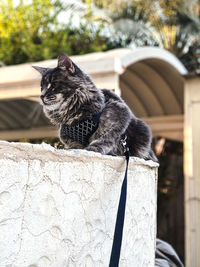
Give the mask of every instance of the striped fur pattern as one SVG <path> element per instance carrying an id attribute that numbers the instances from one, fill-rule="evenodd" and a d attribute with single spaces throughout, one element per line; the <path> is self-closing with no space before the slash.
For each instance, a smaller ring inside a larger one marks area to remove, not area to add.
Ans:
<path id="1" fill-rule="evenodd" d="M 74 63 L 64 53 L 58 56 L 58 64 L 56 68 L 49 68 L 33 67 L 42 74 L 41 87 L 41 101 L 45 115 L 49 118 L 52 123 L 59 126 L 61 130 L 62 124 L 68 124 L 72 125 L 80 121 L 90 119 L 97 113 L 102 112 L 99 122 L 98 128 L 89 140 L 89 144 L 85 147 L 60 134 L 60 139 L 67 149 L 78 149 L 83 148 L 89 151 L 94 151 L 104 154 L 119 155 L 123 155 L 123 151 L 120 142 L 121 136 L 126 133 L 127 137 L 127 142 L 132 156 L 136 156 L 145 159 L 157 160 L 151 149 L 151 132 L 148 126 L 141 120 L 136 118 L 124 101 L 118 96 L 109 90 L 103 89 L 104 90 L 98 89 L 88 75 L 87 75 Z"/>

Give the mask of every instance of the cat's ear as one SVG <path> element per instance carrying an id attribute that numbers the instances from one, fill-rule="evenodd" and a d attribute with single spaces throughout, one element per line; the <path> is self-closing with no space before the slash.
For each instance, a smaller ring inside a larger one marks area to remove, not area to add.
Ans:
<path id="1" fill-rule="evenodd" d="M 71 72 L 72 73 L 76 72 L 75 71 L 75 69 L 73 63 L 70 58 L 63 53 L 59 55 L 58 58 L 58 68 L 62 69 L 63 70 L 67 70 Z"/>
<path id="2" fill-rule="evenodd" d="M 49 68 L 45 68 L 36 66 L 31 66 L 38 71 L 42 76 L 45 74 L 48 69 Z"/>

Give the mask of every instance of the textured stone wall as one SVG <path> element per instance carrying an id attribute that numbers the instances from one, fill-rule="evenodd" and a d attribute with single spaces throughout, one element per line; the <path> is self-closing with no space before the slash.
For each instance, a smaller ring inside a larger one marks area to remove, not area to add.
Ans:
<path id="1" fill-rule="evenodd" d="M 117 209 L 121 187 L 125 169 L 125 158 L 99 155 L 101 154 L 79 150 L 56 150 L 48 145 L 36 145 L 17 143 L 11 143 L 0 141 L 0 267 L 6 267 L 80 267 L 108 267 Z M 120 263 L 120 267 L 154 267 L 154 256 L 156 228 L 156 189 L 157 167 L 155 163 L 133 158 L 130 162 L 128 177 L 128 191 L 125 224 Z"/>

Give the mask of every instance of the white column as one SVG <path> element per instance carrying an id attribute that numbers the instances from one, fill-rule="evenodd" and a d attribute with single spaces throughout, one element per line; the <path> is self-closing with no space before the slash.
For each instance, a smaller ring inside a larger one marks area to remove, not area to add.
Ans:
<path id="1" fill-rule="evenodd" d="M 57 150 L 47 145 L 36 145 L 17 143 L 11 143 L 0 141 L 0 266 L 25 267 L 29 266 L 46 267 L 81 267 L 107 267 L 109 262 L 117 210 L 120 192 L 125 170 L 125 159 L 121 157 L 103 156 L 97 153 L 80 150 Z M 128 190 L 126 214 L 121 254 L 120 267 L 154 267 L 154 258 L 156 227 L 156 196 L 157 164 L 134 158 L 130 162 L 128 177 Z"/>
<path id="2" fill-rule="evenodd" d="M 200 89 L 200 77 L 189 77 L 185 83 L 185 112 L 184 135 L 184 163 L 185 185 L 185 245 L 186 267 L 195 267 L 200 266 Z"/>

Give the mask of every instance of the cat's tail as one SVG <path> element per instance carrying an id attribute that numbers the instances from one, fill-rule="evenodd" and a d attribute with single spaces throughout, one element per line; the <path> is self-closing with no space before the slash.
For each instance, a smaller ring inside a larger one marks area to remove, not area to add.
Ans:
<path id="1" fill-rule="evenodd" d="M 154 153 L 151 148 L 152 136 L 151 130 L 149 126 L 142 120 L 137 118 L 133 118 L 130 123 L 125 134 L 127 135 L 127 141 L 130 151 L 131 156 L 135 156 L 147 160 L 151 160 L 157 162 L 159 162 L 158 161 Z"/>

